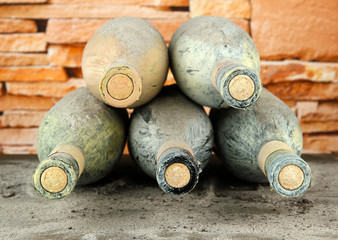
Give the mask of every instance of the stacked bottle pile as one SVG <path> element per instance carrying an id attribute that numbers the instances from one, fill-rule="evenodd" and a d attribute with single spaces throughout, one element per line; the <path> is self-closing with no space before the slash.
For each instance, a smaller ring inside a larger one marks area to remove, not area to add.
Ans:
<path id="1" fill-rule="evenodd" d="M 230 171 L 240 178 L 255 182 L 269 182 L 271 187 L 279 194 L 292 197 L 303 195 L 311 185 L 311 171 L 308 165 L 300 156 L 302 148 L 302 133 L 296 117 L 286 105 L 262 86 L 259 74 L 260 69 L 259 54 L 250 36 L 243 30 L 225 18 L 209 16 L 192 18 L 180 26 L 173 36 L 168 49 L 158 31 L 145 20 L 128 17 L 118 18 L 110 21 L 100 28 L 87 43 L 83 54 L 82 69 L 87 88 L 80 88 L 67 95 L 51 108 L 40 125 L 37 143 L 38 155 L 40 162 L 33 177 L 35 188 L 44 196 L 51 199 L 59 199 L 69 194 L 77 184 L 88 184 L 99 180 L 110 172 L 121 157 L 128 136 L 129 153 L 137 165 L 148 175 L 155 179 L 164 192 L 174 194 L 188 193 L 196 186 L 199 176 L 211 157 L 213 150 Z M 177 85 L 162 88 L 170 65 L 169 60 Z M 135 108 L 129 120 L 125 108 Z M 210 117 L 204 112 L 203 105 L 211 108 Z"/>

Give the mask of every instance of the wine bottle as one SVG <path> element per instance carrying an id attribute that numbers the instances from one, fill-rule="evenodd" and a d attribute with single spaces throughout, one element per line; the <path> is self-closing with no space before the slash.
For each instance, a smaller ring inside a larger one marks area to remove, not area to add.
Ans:
<path id="1" fill-rule="evenodd" d="M 260 69 L 260 60 L 258 52 L 255 45 L 249 35 L 242 29 L 227 19 L 222 17 L 210 16 L 200 16 L 191 19 L 182 24 L 176 31 L 171 40 L 169 48 L 170 64 L 172 71 L 178 85 L 186 95 L 196 102 L 202 105 L 214 108 L 226 108 L 230 106 L 236 108 L 246 108 L 256 101 L 260 96 L 262 85 L 259 75 Z"/>
<path id="2" fill-rule="evenodd" d="M 66 196 L 74 189 L 75 185 L 83 185 L 95 182 L 107 175 L 113 168 L 122 155 L 126 140 L 127 131 L 126 127 L 127 119 L 127 112 L 123 109 L 115 109 L 96 99 L 87 88 L 79 88 L 65 96 L 49 110 L 39 127 L 37 141 L 37 151 L 40 162 L 33 176 L 34 184 L 37 191 L 43 196 L 50 199 L 58 199 Z"/>
<path id="3" fill-rule="evenodd" d="M 303 142 L 301 129 L 296 117 L 287 105 L 267 90 L 263 89 L 260 99 L 246 110 L 241 110 L 232 108 L 224 109 L 212 109 L 210 115 L 213 125 L 215 133 L 215 151 L 218 156 L 235 175 L 242 179 L 255 182 L 269 182 L 272 188 L 278 193 L 285 196 L 295 197 L 303 195 L 311 185 L 311 171 L 309 165 L 300 157 Z"/>
<path id="4" fill-rule="evenodd" d="M 129 131 L 129 150 L 132 157 L 138 166 L 149 176 L 156 179 L 159 186 L 165 193 L 176 194 L 187 193 L 193 189 L 197 183 L 199 175 L 211 157 L 213 145 L 213 132 L 211 123 L 203 108 L 190 100 L 181 93 L 176 86 L 164 87 L 162 93 L 149 103 L 141 107 L 136 109 L 132 116 Z"/>
<path id="5" fill-rule="evenodd" d="M 82 61 L 82 70 L 84 78 L 88 87 L 95 96 L 102 101 L 112 106 L 122 108 L 131 108 L 139 106 L 149 101 L 159 93 L 166 79 L 169 64 L 168 55 L 168 50 L 160 33 L 149 23 L 145 20 L 132 17 L 121 17 L 112 20 L 106 23 L 93 34 L 84 49 Z"/>

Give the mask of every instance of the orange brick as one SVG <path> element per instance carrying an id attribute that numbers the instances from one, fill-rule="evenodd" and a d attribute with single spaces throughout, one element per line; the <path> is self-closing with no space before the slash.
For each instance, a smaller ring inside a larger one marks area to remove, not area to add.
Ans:
<path id="1" fill-rule="evenodd" d="M 189 0 L 122 0 L 124 1 L 118 0 L 49 0 L 48 3 L 59 4 L 82 4 L 86 3 L 97 4 L 114 4 L 133 5 L 154 6 L 171 6 L 188 7 L 189 5 Z"/>
<path id="2" fill-rule="evenodd" d="M 48 110 L 60 99 L 58 98 L 50 97 L 28 96 L 21 96 L 3 95 L 5 96 L 0 96 L 0 111 L 17 110 Z"/>
<path id="3" fill-rule="evenodd" d="M 48 65 L 49 63 L 48 59 L 47 54 L 43 53 L 1 53 L 0 51 L 0 66 L 22 66 L 43 65 Z"/>
<path id="4" fill-rule="evenodd" d="M 73 43 L 86 43 L 94 33 L 96 31 L 104 24 L 111 19 L 106 19 L 102 20 L 98 19 L 49 19 L 47 27 L 46 36 L 47 42 L 52 43 L 64 44 Z M 186 19 L 180 20 L 169 20 L 150 20 L 149 22 L 157 28 L 163 37 L 166 42 L 169 42 L 173 34 L 176 30 Z M 243 22 L 239 21 L 241 24 Z"/>
<path id="5" fill-rule="evenodd" d="M 47 41 L 46 43 L 45 34 L 43 33 L 25 33 L 20 34 L 0 34 L 0 51 L 7 52 L 42 52 L 46 51 Z M 0 8 L 1 10 L 1 5 Z"/>
<path id="6" fill-rule="evenodd" d="M 6 83 L 6 89 L 8 94 L 17 95 L 35 96 L 56 97 L 62 97 L 72 91 L 78 88 L 86 86 L 83 79 L 70 79 L 66 82 L 32 82 L 28 83 L 24 82 L 16 82 Z"/>
<path id="7" fill-rule="evenodd" d="M 25 128 L 32 127 L 38 127 L 40 124 L 47 111 L 24 111 L 18 110 L 20 111 L 7 111 L 3 112 L 2 118 L 0 120 L 0 125 L 3 127 L 27 127 Z"/>
<path id="8" fill-rule="evenodd" d="M 2 146 L 0 147 L 2 150 L 2 154 L 37 154 L 37 150 L 35 145 L 23 145 L 17 146 L 10 145 L 6 146 Z"/>
<path id="9" fill-rule="evenodd" d="M 209 15 L 225 17 L 232 18 L 250 18 L 251 8 L 249 0 L 190 0 L 190 17 L 194 17 L 202 15 Z"/>
<path id="10" fill-rule="evenodd" d="M 0 33 L 33 33 L 37 32 L 37 27 L 36 22 L 32 20 L 12 19 L 0 19 Z"/>
<path id="11" fill-rule="evenodd" d="M 261 70 L 260 75 L 264 84 L 275 82 L 292 81 L 301 80 L 305 80 L 317 82 L 338 82 L 338 63 L 327 63 L 311 62 L 307 62 L 291 60 L 285 61 L 261 61 Z"/>
<path id="12" fill-rule="evenodd" d="M 334 121 L 318 122 L 305 122 L 301 121 L 300 124 L 301 128 L 303 133 L 317 133 L 334 132 L 338 132 L 338 121 Z M 338 145 L 338 142 L 337 143 Z"/>
<path id="13" fill-rule="evenodd" d="M 57 45 L 53 44 L 48 47 L 48 58 L 50 62 L 51 63 L 58 66 L 71 67 L 81 67 L 81 62 L 83 51 L 85 46 L 83 45 Z"/>
<path id="14" fill-rule="evenodd" d="M 0 67 L 0 81 L 66 81 L 68 78 L 66 71 L 61 67 L 40 66 L 42 67 Z"/>
<path id="15" fill-rule="evenodd" d="M 267 84 L 266 88 L 273 93 L 278 97 L 284 100 L 338 100 L 338 83 L 321 83 L 301 82 L 295 81 L 297 82 L 286 82 Z"/>
<path id="16" fill-rule="evenodd" d="M 305 60 L 338 61 L 338 33 L 337 28 L 338 16 L 337 12 L 338 6 L 338 1 L 326 0 L 319 1 L 317 0 L 286 0 L 282 1 L 276 0 L 251 0 L 252 7 L 251 30 L 253 39 L 256 44 L 262 59 L 299 58 Z"/>
<path id="17" fill-rule="evenodd" d="M 31 145 L 35 144 L 37 136 L 38 128 L 3 128 L 1 129 L 0 130 L 0 145 Z"/>
<path id="18" fill-rule="evenodd" d="M 338 153 L 338 134 L 304 134 L 303 139 L 303 145 L 304 145 L 303 149 L 303 153 L 314 154 L 324 153 L 327 154 L 334 153 Z"/>
<path id="19" fill-rule="evenodd" d="M 135 5 L 121 5 L 99 4 L 67 4 L 65 7 L 65 4 L 37 4 L 33 5 L 0 5 L 0 18 L 30 18 L 37 19 L 60 18 L 111 18 L 127 16 L 131 16 L 143 18 L 156 18 L 163 19 L 167 18 L 174 19 L 184 19 L 188 18 L 188 12 L 180 11 L 173 11 L 169 8 L 164 7 L 158 8 Z"/>
<path id="20" fill-rule="evenodd" d="M 300 121 L 305 122 L 311 122 L 318 121 L 325 122 L 334 121 L 338 121 L 338 101 L 317 102 L 309 101 L 304 102 L 300 101 L 302 102 L 297 102 L 296 106 L 297 110 L 297 116 Z"/>
<path id="21" fill-rule="evenodd" d="M 48 21 L 46 32 L 46 38 L 49 43 L 56 43 L 60 44 L 71 43 L 86 43 L 94 33 L 99 28 L 110 19 L 49 19 Z"/>
<path id="22" fill-rule="evenodd" d="M 11 4 L 26 3 L 45 3 L 48 1 L 46 0 L 0 0 L 0 4 L 4 4 L 3 3 L 7 4 Z"/>

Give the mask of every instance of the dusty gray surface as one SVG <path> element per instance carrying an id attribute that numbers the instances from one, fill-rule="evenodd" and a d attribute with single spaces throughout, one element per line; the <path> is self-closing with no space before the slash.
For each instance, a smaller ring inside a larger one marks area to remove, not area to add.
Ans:
<path id="1" fill-rule="evenodd" d="M 38 162 L 36 156 L 0 156 L 0 239 L 25 239 L 29 240 L 56 239 L 104 240 L 109 239 L 236 239 L 267 239 L 338 239 L 337 213 L 338 201 L 337 175 L 338 169 L 338 155 L 304 156 L 313 171 L 313 186 L 302 198 L 288 199 L 271 192 L 269 187 L 240 181 L 229 174 L 216 158 L 212 161 L 201 175 L 200 181 L 197 186 L 190 194 L 182 196 L 165 195 L 157 186 L 155 180 L 151 179 L 140 172 L 126 155 L 111 175 L 98 183 L 83 187 L 76 187 L 73 193 L 64 199 L 54 201 L 45 199 L 34 190 L 32 184 L 32 175 Z"/>

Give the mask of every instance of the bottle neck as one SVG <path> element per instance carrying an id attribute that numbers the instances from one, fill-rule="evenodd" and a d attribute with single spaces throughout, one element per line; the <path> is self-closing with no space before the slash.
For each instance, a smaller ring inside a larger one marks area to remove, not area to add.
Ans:
<path id="1" fill-rule="evenodd" d="M 157 166 L 156 176 L 158 184 L 163 191 L 167 193 L 173 194 L 177 194 L 188 193 L 194 188 L 198 181 L 198 175 L 199 173 L 198 168 L 193 157 L 189 151 L 183 148 L 177 147 L 166 149 L 162 154 L 161 154 L 158 161 Z"/>
<path id="2" fill-rule="evenodd" d="M 261 80 L 259 76 L 254 70 L 235 61 L 226 59 L 222 60 L 216 64 L 212 72 L 212 80 L 214 85 L 222 97 L 225 102 L 229 105 L 235 108 L 246 108 L 256 101 L 257 101 L 259 97 L 261 92 L 262 86 Z"/>
<path id="3" fill-rule="evenodd" d="M 54 149 L 50 155 L 38 165 L 33 177 L 35 189 L 43 196 L 50 199 L 59 199 L 64 197 L 71 193 L 75 186 L 84 168 L 79 163 L 81 163 L 81 157 L 78 151 L 72 152 L 69 150 L 73 148 L 67 144 L 65 148 L 61 146 Z M 77 159 L 73 157 L 77 155 Z M 63 153 L 62 149 L 66 150 Z"/>
<path id="4" fill-rule="evenodd" d="M 141 78 L 137 70 L 133 67 L 126 63 L 122 62 L 115 62 L 106 70 L 101 79 L 99 90 L 103 101 L 112 106 L 120 108 L 124 108 L 131 107 L 140 97 L 142 90 L 142 83 Z"/>
<path id="5" fill-rule="evenodd" d="M 268 156 L 265 165 L 265 172 L 271 187 L 278 193 L 284 196 L 293 197 L 297 197 L 302 195 L 310 188 L 311 184 L 311 170 L 307 163 L 301 158 L 292 151 L 284 149 L 280 149 L 275 151 Z"/>

